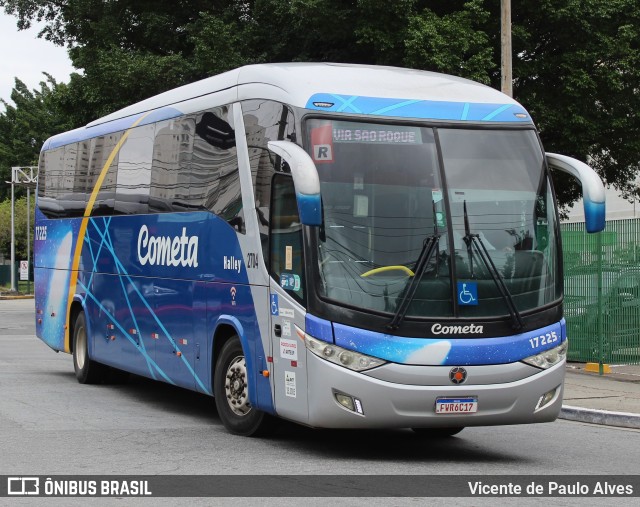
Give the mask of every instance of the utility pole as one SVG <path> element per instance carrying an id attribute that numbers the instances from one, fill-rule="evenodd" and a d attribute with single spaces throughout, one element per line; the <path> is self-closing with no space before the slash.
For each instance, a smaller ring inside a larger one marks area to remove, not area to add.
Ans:
<path id="1" fill-rule="evenodd" d="M 511 14 L 511 0 L 501 0 L 501 91 L 511 97 L 513 97 L 512 76 L 512 59 Z"/>

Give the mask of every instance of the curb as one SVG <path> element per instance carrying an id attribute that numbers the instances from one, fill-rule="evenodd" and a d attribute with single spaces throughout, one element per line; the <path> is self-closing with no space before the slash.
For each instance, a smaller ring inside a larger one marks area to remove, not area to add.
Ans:
<path id="1" fill-rule="evenodd" d="M 574 421 L 612 426 L 629 428 L 640 429 L 640 415 L 638 414 L 623 412 L 617 412 L 584 408 L 563 405 L 558 418 Z"/>
<path id="2" fill-rule="evenodd" d="M 32 295 L 16 296 L 8 296 L 0 295 L 0 300 L 7 300 L 26 299 L 34 299 L 34 296 Z"/>

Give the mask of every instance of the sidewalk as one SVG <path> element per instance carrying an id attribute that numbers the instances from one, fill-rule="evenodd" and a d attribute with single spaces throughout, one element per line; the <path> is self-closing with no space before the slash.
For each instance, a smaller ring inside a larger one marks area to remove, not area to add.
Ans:
<path id="1" fill-rule="evenodd" d="M 560 415 L 562 419 L 640 429 L 640 365 L 610 365 L 611 373 L 601 375 L 585 371 L 585 365 L 580 363 L 567 363 L 563 407 Z"/>

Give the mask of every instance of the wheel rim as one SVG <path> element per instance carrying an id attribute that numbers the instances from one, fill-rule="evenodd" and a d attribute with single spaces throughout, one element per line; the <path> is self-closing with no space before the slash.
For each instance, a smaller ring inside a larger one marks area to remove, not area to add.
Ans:
<path id="1" fill-rule="evenodd" d="M 75 347 L 76 347 L 76 360 L 78 368 L 81 370 L 83 369 L 85 363 L 87 344 L 85 329 L 84 327 L 80 327 L 77 331 L 77 335 Z"/>
<path id="2" fill-rule="evenodd" d="M 225 383 L 225 393 L 228 405 L 234 414 L 241 416 L 247 415 L 251 410 L 251 406 L 248 397 L 246 364 L 244 356 L 238 356 L 231 361 L 227 369 Z"/>

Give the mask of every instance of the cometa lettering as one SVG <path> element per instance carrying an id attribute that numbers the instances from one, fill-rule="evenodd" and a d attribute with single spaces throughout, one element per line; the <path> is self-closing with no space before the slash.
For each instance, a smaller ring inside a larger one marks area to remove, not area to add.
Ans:
<path id="1" fill-rule="evenodd" d="M 198 236 L 187 236 L 186 227 L 182 228 L 182 235 L 173 237 L 165 236 L 150 236 L 147 226 L 143 225 L 140 229 L 138 237 L 137 252 L 139 262 L 143 265 L 173 266 L 192 267 L 198 267 Z"/>
<path id="2" fill-rule="evenodd" d="M 431 328 L 431 332 L 437 335 L 441 334 L 445 335 L 458 334 L 479 334 L 483 333 L 483 326 L 479 325 L 471 324 L 463 326 L 458 325 L 452 326 L 444 326 L 441 324 L 433 324 Z"/>

